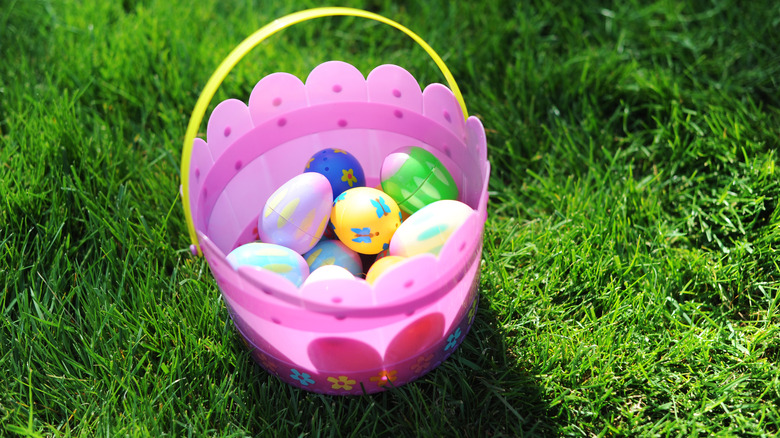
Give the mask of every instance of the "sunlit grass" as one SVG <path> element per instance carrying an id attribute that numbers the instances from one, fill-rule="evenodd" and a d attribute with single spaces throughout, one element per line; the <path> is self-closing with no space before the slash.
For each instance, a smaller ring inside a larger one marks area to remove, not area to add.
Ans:
<path id="1" fill-rule="evenodd" d="M 425 38 L 445 59 L 460 84 L 470 111 L 486 125 L 492 169 L 490 211 L 484 239 L 480 308 L 475 325 L 457 352 L 422 380 L 384 393 L 359 398 L 335 398 L 307 393 L 285 385 L 253 363 L 233 327 L 204 261 L 190 256 L 182 208 L 177 196 L 180 150 L 186 122 L 202 87 L 224 56 L 247 35 L 278 16 L 318 4 L 238 1 L 173 2 L 165 1 L 84 2 L 33 0 L 0 2 L 0 254 L 2 327 L 0 338 L 0 435 L 280 436 L 522 436 L 685 435 L 772 436 L 780 423 L 780 308 L 777 247 L 780 240 L 777 167 L 780 132 L 780 5 L 776 2 L 626 2 L 595 7 L 588 2 L 438 2 L 400 6 L 391 1 L 348 2 L 402 22 Z M 404 37 L 378 24 L 345 17 L 290 29 L 259 47 L 231 73 L 216 98 L 245 98 L 262 75 L 281 70 L 304 76 L 316 65 L 331 58 L 349 61 L 365 72 L 384 62 L 409 68 L 423 84 L 443 79 L 422 51 Z"/>

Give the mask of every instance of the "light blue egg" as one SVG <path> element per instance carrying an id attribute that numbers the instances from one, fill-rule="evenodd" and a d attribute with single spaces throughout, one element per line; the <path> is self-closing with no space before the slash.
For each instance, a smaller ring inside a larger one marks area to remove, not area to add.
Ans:
<path id="1" fill-rule="evenodd" d="M 249 266 L 274 272 L 286 278 L 297 286 L 300 286 L 309 274 L 309 268 L 306 262 L 300 254 L 288 248 L 274 244 L 257 242 L 253 242 L 240 246 L 229 253 L 226 258 L 233 268 L 237 270 L 241 266 Z"/>
<path id="2" fill-rule="evenodd" d="M 353 275 L 358 276 L 362 274 L 362 263 L 359 255 L 340 241 L 336 240 L 323 239 L 308 252 L 304 254 L 304 258 L 309 267 L 309 271 L 312 272 L 321 266 L 330 265 L 335 265 L 344 268 Z"/>

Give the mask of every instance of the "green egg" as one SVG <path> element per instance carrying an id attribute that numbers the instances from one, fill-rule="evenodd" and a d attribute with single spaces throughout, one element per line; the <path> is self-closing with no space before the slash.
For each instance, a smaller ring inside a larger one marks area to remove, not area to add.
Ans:
<path id="1" fill-rule="evenodd" d="M 408 146 L 393 152 L 384 159 L 380 173 L 382 190 L 396 201 L 401 209 L 408 214 L 412 214 L 427 205 L 440 200 L 458 200 L 458 191 L 456 183 L 444 165 L 433 154 L 422 148 L 413 146 Z"/>

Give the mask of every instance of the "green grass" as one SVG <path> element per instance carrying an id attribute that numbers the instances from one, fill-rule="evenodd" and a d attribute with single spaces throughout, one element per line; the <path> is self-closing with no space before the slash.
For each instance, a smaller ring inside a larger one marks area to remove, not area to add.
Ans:
<path id="1" fill-rule="evenodd" d="M 178 191 L 180 149 L 187 120 L 202 87 L 223 57 L 249 33 L 285 13 L 319 4 L 308 2 L 210 0 L 201 2 L 135 1 L 0 0 L 0 311 L 0 435 L 39 436 L 413 436 L 771 436 L 780 432 L 780 308 L 778 152 L 780 137 L 780 3 L 775 1 L 533 2 L 348 2 L 395 18 L 421 35 L 443 56 L 459 82 L 471 113 L 485 121 L 493 171 L 481 282 L 482 302 L 473 329 L 454 355 L 419 381 L 378 395 L 337 399 L 303 392 L 281 383 L 252 362 L 234 329 L 204 259 L 191 258 Z M 400 63 L 424 83 L 443 80 L 422 51 L 383 25 L 345 18 L 291 28 L 258 48 L 232 72 L 215 99 L 245 98 L 259 77 L 279 69 L 304 76 L 321 61 L 343 58 L 366 72 L 380 63 Z"/>

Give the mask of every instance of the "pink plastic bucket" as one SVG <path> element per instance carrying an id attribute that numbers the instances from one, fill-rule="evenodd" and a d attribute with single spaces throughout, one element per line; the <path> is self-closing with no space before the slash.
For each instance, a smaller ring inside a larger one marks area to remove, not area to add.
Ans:
<path id="1" fill-rule="evenodd" d="M 194 137 L 203 114 L 192 113 L 182 160 L 182 195 L 195 253 L 203 252 L 235 324 L 258 362 L 270 373 L 292 385 L 315 392 L 340 395 L 372 393 L 407 383 L 436 367 L 455 350 L 469 330 L 476 311 L 484 224 L 487 216 L 489 168 L 484 128 L 476 117 L 465 117 L 462 99 L 442 84 L 431 84 L 422 92 L 414 76 L 396 65 L 380 65 L 365 78 L 355 67 L 335 60 L 318 65 L 304 82 L 288 73 L 274 73 L 259 80 L 247 102 L 231 99 L 221 102 L 209 116 L 206 141 Z M 362 279 L 330 280 L 303 285 L 300 289 L 271 272 L 245 268 L 236 271 L 226 262 L 226 254 L 239 245 L 257 240 L 257 219 L 265 202 L 275 189 L 303 170 L 309 157 L 322 148 L 335 147 L 347 150 L 363 164 L 368 186 L 377 186 L 382 159 L 401 146 L 422 146 L 440 159 L 458 183 L 460 200 L 475 209 L 473 215 L 451 235 L 438 257 L 428 254 L 415 256 L 391 268 L 393 275 L 384 275 L 372 286 Z M 321 8 L 285 17 L 287 25 L 325 15 L 354 15 L 386 22 L 390 21 L 363 11 L 341 8 Z M 232 65 L 211 79 L 218 86 Z M 255 44 L 278 30 L 270 29 Z M 200 97 L 208 103 L 214 91 Z"/>

